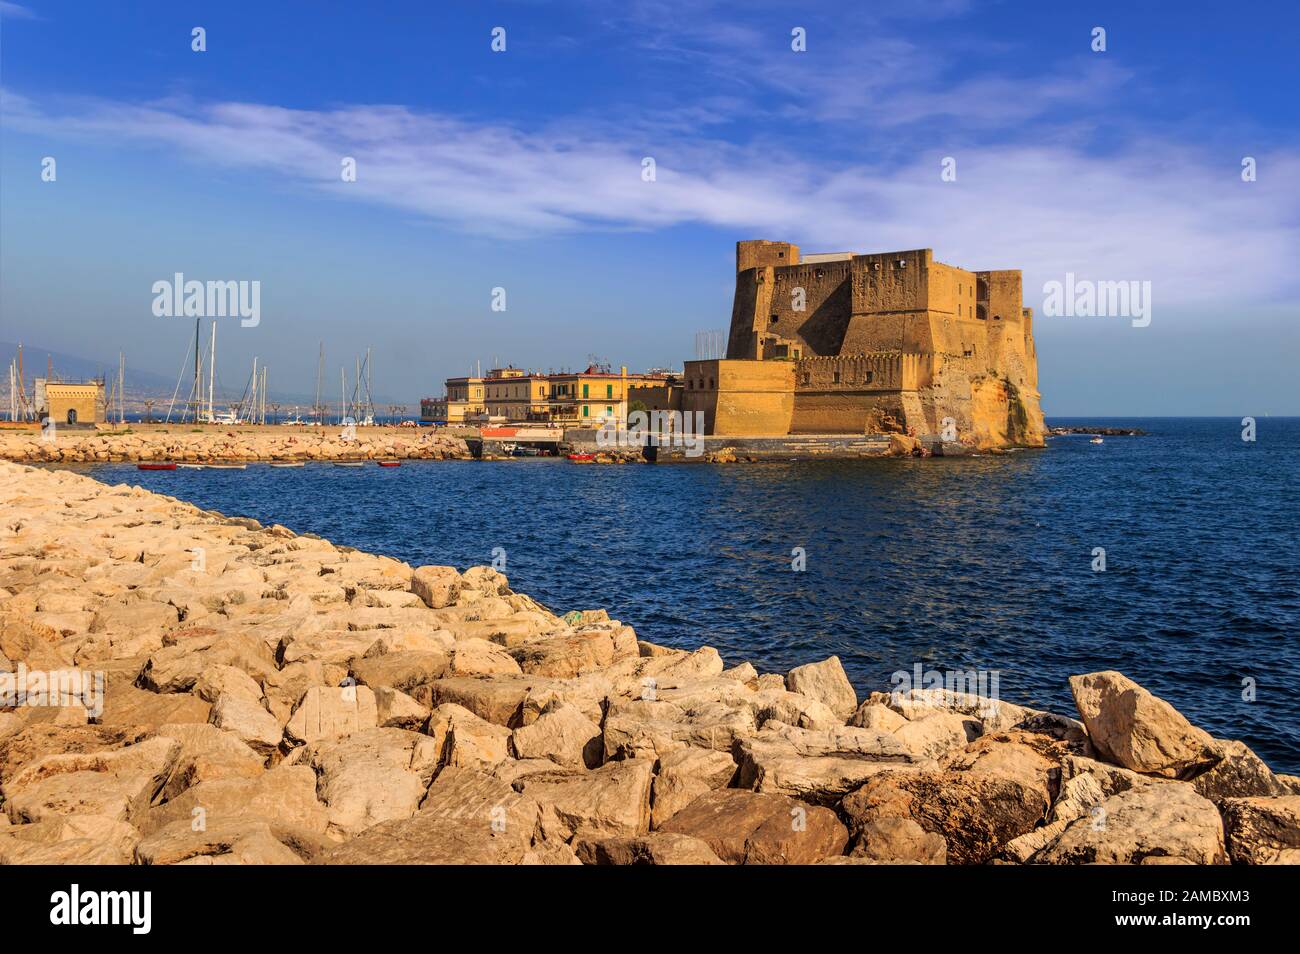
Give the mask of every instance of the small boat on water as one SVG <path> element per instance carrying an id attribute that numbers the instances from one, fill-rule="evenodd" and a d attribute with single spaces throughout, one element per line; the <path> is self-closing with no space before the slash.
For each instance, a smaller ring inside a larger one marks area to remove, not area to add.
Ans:
<path id="1" fill-rule="evenodd" d="M 247 463 L 209 463 L 205 465 L 209 469 L 233 469 L 242 470 L 247 469 Z"/>
<path id="2" fill-rule="evenodd" d="M 1100 444 L 1104 443 L 1103 437 L 1097 436 L 1091 439 L 1088 443 L 1095 444 Z"/>
<path id="3" fill-rule="evenodd" d="M 304 466 L 304 462 L 271 462 L 269 466 L 276 468 L 300 468 Z"/>
<path id="4" fill-rule="evenodd" d="M 590 463 L 595 461 L 595 455 L 590 453 L 569 453 L 566 458 L 570 461 L 581 463 Z"/>
<path id="5" fill-rule="evenodd" d="M 202 464 L 188 463 L 181 463 L 176 466 L 181 469 L 194 469 L 199 470 L 204 469 L 206 465 Z"/>
<path id="6" fill-rule="evenodd" d="M 166 463 L 141 463 L 137 464 L 137 469 L 145 471 L 169 471 L 177 469 L 177 464 L 168 462 Z"/>
<path id="7" fill-rule="evenodd" d="M 364 462 L 358 461 L 334 461 L 332 466 L 341 467 L 349 467 L 358 468 L 364 466 Z"/>
<path id="8" fill-rule="evenodd" d="M 394 460 L 382 460 L 377 462 L 378 466 L 383 467 L 400 467 L 400 461 Z"/>

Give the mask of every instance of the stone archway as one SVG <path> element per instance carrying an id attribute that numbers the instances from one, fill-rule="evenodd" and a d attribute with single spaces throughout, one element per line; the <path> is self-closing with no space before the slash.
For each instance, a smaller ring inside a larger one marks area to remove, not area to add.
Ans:
<path id="1" fill-rule="evenodd" d="M 77 413 L 75 408 L 71 408 L 67 410 L 66 421 L 69 424 L 77 424 Z"/>

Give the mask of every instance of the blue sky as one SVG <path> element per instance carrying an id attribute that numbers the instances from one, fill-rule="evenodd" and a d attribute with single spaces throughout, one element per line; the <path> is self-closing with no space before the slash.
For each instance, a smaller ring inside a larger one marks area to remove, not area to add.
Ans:
<path id="1" fill-rule="evenodd" d="M 270 365 L 271 390 L 310 391 L 323 339 L 330 381 L 368 345 L 375 349 L 376 390 L 409 401 L 440 392 L 442 378 L 496 360 L 540 369 L 582 366 L 590 354 L 638 369 L 692 358 L 694 332 L 728 325 L 736 239 L 793 240 L 807 251 L 933 248 L 938 259 L 971 268 L 1021 267 L 1036 322 L 1043 403 L 1048 415 L 1300 413 L 1294 369 L 1300 356 L 1300 160 L 1296 13 L 1291 4 L 1255 4 L 1227 16 L 1219 3 L 1033 3 L 826 4 L 674 2 L 572 3 L 0 3 L 0 338 L 108 360 L 124 347 L 131 365 L 175 375 L 191 332 L 189 322 L 153 316 L 151 284 L 180 270 L 190 278 L 260 280 L 263 321 L 255 328 L 221 325 L 219 373 L 236 388 L 255 354 Z M 1125 319 L 1044 317 L 1042 285 L 1069 272 L 1086 279 L 1152 282 L 1152 323 L 1138 329 Z M 340 181 L 341 157 L 357 158 L 357 182 Z M 56 157 L 58 181 L 41 181 L 42 157 Z M 192 27 L 207 30 L 207 52 L 191 51 Z M 1257 181 L 1241 181 L 1242 157 L 1257 159 Z M 943 157 L 957 159 L 957 181 L 940 180 Z M 791 51 L 792 28 L 807 30 L 807 52 Z M 507 311 L 490 310 L 492 288 L 506 288 Z M 506 52 L 491 52 L 491 30 L 506 28 Z M 1093 27 L 1106 28 L 1106 52 L 1091 51 Z M 656 181 L 641 178 L 645 156 L 656 160 Z"/>

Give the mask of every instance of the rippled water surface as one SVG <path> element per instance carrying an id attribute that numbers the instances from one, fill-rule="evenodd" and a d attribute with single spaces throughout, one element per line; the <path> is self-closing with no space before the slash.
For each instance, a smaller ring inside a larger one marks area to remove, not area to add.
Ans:
<path id="1" fill-rule="evenodd" d="M 254 464 L 244 471 L 139 472 L 131 465 L 98 465 L 89 472 L 108 482 L 130 481 L 225 513 L 250 516 L 420 565 L 490 563 L 494 548 L 504 548 L 511 585 L 558 610 L 604 606 L 648 640 L 685 647 L 716 645 L 730 665 L 746 659 L 774 671 L 837 653 L 860 692 L 888 688 L 891 671 L 913 668 L 999 670 L 1001 698 L 1073 715 L 1068 674 L 1119 668 L 1216 735 L 1244 739 L 1279 771 L 1300 772 L 1300 582 L 1300 419 L 1259 419 L 1257 442 L 1245 443 L 1236 419 L 1165 419 L 1103 422 L 1144 427 L 1151 435 L 1090 444 L 1085 436 L 1054 438 L 1046 450 L 949 460 L 764 463 L 751 465 L 578 466 L 559 460 L 406 463 L 401 467 L 275 469 Z M 1106 548 L 1106 572 L 1092 571 L 1096 546 Z M 1256 680 L 1256 701 L 1243 701 L 1243 679 Z M 806 570 L 791 570 L 796 546 L 806 553 Z"/>

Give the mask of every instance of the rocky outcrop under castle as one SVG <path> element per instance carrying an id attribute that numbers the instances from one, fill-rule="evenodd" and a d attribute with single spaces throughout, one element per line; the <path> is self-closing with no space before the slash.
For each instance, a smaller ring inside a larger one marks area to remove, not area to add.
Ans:
<path id="1" fill-rule="evenodd" d="M 107 486 L 75 473 L 0 463 L 0 681 L 44 692 L 56 672 L 103 673 L 103 701 L 56 688 L 52 705 L 9 705 L 0 715 L 0 863 L 146 864 L 455 863 L 534 864 L 950 864 L 1015 863 L 1270 864 L 1300 861 L 1300 781 L 1275 774 L 1242 743 L 1213 738 L 1118 672 L 1090 673 L 1071 680 L 1080 720 L 939 690 L 858 696 L 835 657 L 776 674 L 727 663 L 710 647 L 685 652 L 651 644 L 599 609 L 555 613 L 512 589 L 490 568 L 416 567 L 247 519 L 231 518 L 131 486 Z"/>

